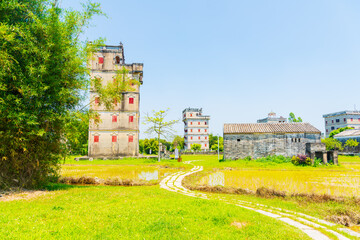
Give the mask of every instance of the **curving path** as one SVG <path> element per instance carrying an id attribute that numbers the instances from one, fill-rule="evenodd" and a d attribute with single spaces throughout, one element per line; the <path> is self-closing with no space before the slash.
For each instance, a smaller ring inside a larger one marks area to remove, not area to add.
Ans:
<path id="1" fill-rule="evenodd" d="M 348 237 L 344 236 L 344 232 L 351 236 L 360 238 L 360 234 L 351 230 L 344 228 L 340 228 L 336 229 L 336 224 L 301 213 L 290 211 L 283 209 L 271 207 L 264 205 L 234 199 L 230 200 L 224 198 L 220 196 L 212 196 L 208 194 L 192 191 L 182 186 L 182 180 L 187 176 L 203 170 L 203 166 L 194 166 L 191 170 L 186 172 L 182 171 L 169 175 L 160 182 L 160 187 L 170 191 L 176 192 L 185 195 L 205 199 L 215 199 L 223 201 L 228 204 L 232 204 L 246 209 L 251 210 L 286 223 L 301 230 L 311 238 L 315 240 L 330 240 L 330 238 L 321 232 L 326 232 L 335 236 L 340 240 L 348 240 Z M 184 164 L 192 164 L 190 160 Z"/>

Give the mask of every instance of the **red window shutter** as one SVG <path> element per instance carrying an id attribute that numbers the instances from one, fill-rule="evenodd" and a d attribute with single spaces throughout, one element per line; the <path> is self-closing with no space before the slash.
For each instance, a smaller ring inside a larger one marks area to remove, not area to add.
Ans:
<path id="1" fill-rule="evenodd" d="M 117 122 L 117 116 L 115 115 L 113 116 L 112 117 L 112 122 Z"/>
<path id="2" fill-rule="evenodd" d="M 197 138 L 200 140 L 200 137 Z"/>
<path id="3" fill-rule="evenodd" d="M 129 116 L 129 122 L 133 122 L 134 120 L 134 116 Z"/>
<path id="4" fill-rule="evenodd" d="M 190 122 L 190 125 L 192 125 L 192 122 Z"/>
<path id="5" fill-rule="evenodd" d="M 193 132 L 193 129 L 190 129 L 191 132 Z"/>
<path id="6" fill-rule="evenodd" d="M 198 122 L 198 125 L 200 125 L 200 122 Z"/>
<path id="7" fill-rule="evenodd" d="M 207 129 L 205 129 L 205 132 L 207 132 Z"/>
<path id="8" fill-rule="evenodd" d="M 100 100 L 100 98 L 99 97 L 95 97 L 95 104 L 99 104 Z"/>
<path id="9" fill-rule="evenodd" d="M 94 136 L 94 142 L 99 142 L 99 136 Z"/>
<path id="10" fill-rule="evenodd" d="M 205 144 L 205 147 L 207 147 L 207 144 Z"/>
<path id="11" fill-rule="evenodd" d="M 193 138 L 194 137 L 191 137 L 191 141 Z"/>
<path id="12" fill-rule="evenodd" d="M 128 138 L 128 142 L 133 142 L 133 136 L 129 136 Z"/>
<path id="13" fill-rule="evenodd" d="M 205 140 L 207 140 L 207 137 L 205 137 Z"/>
<path id="14" fill-rule="evenodd" d="M 184 119 L 186 116 L 186 114 L 184 114 Z"/>
<path id="15" fill-rule="evenodd" d="M 353 121 L 353 118 L 351 118 L 351 121 Z"/>
<path id="16" fill-rule="evenodd" d="M 112 142 L 117 142 L 117 136 L 112 136 Z"/>
<path id="17" fill-rule="evenodd" d="M 198 129 L 198 132 L 200 132 L 200 129 Z"/>
<path id="18" fill-rule="evenodd" d="M 114 99 L 114 104 L 117 105 L 117 99 Z"/>
<path id="19" fill-rule="evenodd" d="M 104 60 L 104 58 L 103 57 L 99 57 L 98 60 L 99 60 L 99 64 L 103 64 Z"/>
<path id="20" fill-rule="evenodd" d="M 133 104 L 134 102 L 134 98 L 129 98 L 129 104 Z"/>
<path id="21" fill-rule="evenodd" d="M 190 114 L 190 117 L 192 117 L 192 114 Z"/>
<path id="22" fill-rule="evenodd" d="M 207 125 L 207 122 L 205 122 L 205 125 Z"/>

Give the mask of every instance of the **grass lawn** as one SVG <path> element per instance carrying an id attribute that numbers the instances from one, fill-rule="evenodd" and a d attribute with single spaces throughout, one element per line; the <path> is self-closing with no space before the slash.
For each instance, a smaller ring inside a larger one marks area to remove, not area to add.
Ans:
<path id="1" fill-rule="evenodd" d="M 47 194 L 33 199 L 5 202 L 0 202 L 0 239 L 139 239 L 309 239 L 304 233 L 279 221 L 264 216 L 258 213 L 214 200 L 206 200 L 189 197 L 161 189 L 157 186 L 125 187 L 91 186 L 87 187 L 68 187 L 64 190 L 52 191 Z"/>
<path id="2" fill-rule="evenodd" d="M 53 191 L 35 198 L 5 202 L 0 202 L 0 239 L 7 239 L 156 239 L 309 239 L 305 234 L 290 226 L 252 211 L 224 203 L 214 199 L 210 200 L 197 199 L 164 190 L 156 186 L 127 187 L 101 186 L 73 186 L 56 184 Z M 68 158 L 62 168 L 65 176 L 78 176 L 83 175 L 109 177 L 121 175 L 123 171 L 129 171 L 147 169 L 167 169 L 171 172 L 193 168 L 188 164 L 179 163 L 174 160 L 162 160 L 160 163 L 152 159 L 133 159 L 111 160 L 77 161 Z M 216 155 L 183 155 L 183 161 L 193 160 L 194 164 L 204 166 L 203 174 L 222 169 L 263 169 L 293 171 L 318 171 L 322 172 L 340 171 L 346 173 L 358 168 L 356 164 L 360 162 L 360 157 L 340 157 L 340 166 L 300 167 L 294 166 L 290 163 L 277 164 L 265 162 L 244 161 L 218 162 Z M 262 198 L 252 195 L 218 194 L 214 193 L 213 196 L 219 195 L 233 201 L 242 200 L 304 213 L 323 218 L 333 215 L 339 216 L 352 214 L 356 217 L 360 210 L 359 204 L 335 202 L 313 202 L 298 198 Z"/>

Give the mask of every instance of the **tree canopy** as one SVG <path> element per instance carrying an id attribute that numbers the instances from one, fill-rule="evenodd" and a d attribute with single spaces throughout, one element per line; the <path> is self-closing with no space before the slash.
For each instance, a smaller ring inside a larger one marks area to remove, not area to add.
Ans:
<path id="1" fill-rule="evenodd" d="M 290 123 L 295 122 L 303 122 L 302 118 L 300 117 L 296 118 L 295 114 L 292 112 L 290 112 L 288 120 Z"/>
<path id="2" fill-rule="evenodd" d="M 167 137 L 170 135 L 174 135 L 175 130 L 173 129 L 174 123 L 175 125 L 178 121 L 179 120 L 175 120 L 165 121 L 165 117 L 166 117 L 169 110 L 163 110 L 157 111 L 157 112 L 153 110 L 152 114 L 147 113 L 145 117 L 145 119 L 143 123 L 149 125 L 148 130 L 147 128 L 146 133 L 151 134 L 156 134 L 159 141 L 158 156 L 158 161 L 160 161 L 160 147 L 161 137 Z"/>
<path id="3" fill-rule="evenodd" d="M 96 3 L 83 4 L 83 11 L 63 10 L 57 5 L 57 1 L 43 0 L 13 0 L 0 2 L 0 109 L 0 188 L 38 186 L 47 182 L 49 178 L 56 175 L 58 164 L 65 147 L 64 130 L 70 111 L 75 109 L 82 97 L 83 90 L 88 89 L 89 84 L 88 69 L 86 65 L 87 59 L 102 42 L 96 41 L 89 45 L 79 40 L 79 36 L 88 25 L 90 20 L 94 15 L 101 14 L 100 5 Z"/>
<path id="4" fill-rule="evenodd" d="M 336 139 L 332 138 L 325 138 L 320 141 L 326 145 L 326 149 L 329 150 L 338 150 L 342 151 L 343 149 L 342 143 Z"/>

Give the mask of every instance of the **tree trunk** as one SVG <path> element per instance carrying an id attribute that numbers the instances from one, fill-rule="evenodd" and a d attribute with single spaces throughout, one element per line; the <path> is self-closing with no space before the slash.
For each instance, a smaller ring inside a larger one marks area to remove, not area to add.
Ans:
<path id="1" fill-rule="evenodd" d="M 158 162 L 160 162 L 160 133 L 158 133 Z"/>

